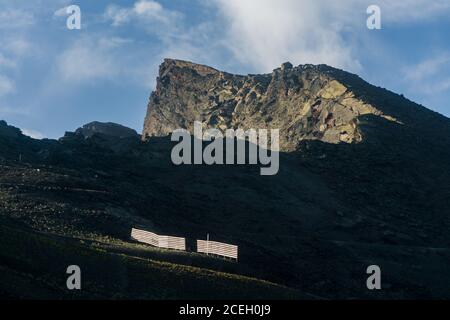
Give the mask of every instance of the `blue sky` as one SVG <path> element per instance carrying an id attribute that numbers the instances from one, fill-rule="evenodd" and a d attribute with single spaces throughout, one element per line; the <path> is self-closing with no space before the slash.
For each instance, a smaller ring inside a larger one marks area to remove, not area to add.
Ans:
<path id="1" fill-rule="evenodd" d="M 306 63 L 325 63 L 357 73 L 371 83 L 390 89 L 445 115 L 450 117 L 450 0 L 407 0 L 399 1 L 377 0 L 174 0 L 82 0 L 76 1 L 54 0 L 0 0 L 0 118 L 22 129 L 27 134 L 37 137 L 57 138 L 90 121 L 114 121 L 141 131 L 149 96 L 154 87 L 159 65 L 165 57 L 184 59 L 213 66 L 219 69 L 240 74 L 269 72 L 289 60 L 296 65 Z M 366 26 L 367 8 L 371 3 L 381 7 L 382 30 L 369 30 Z M 66 26 L 67 15 L 64 9 L 73 3 L 81 8 L 81 30 L 68 30 Z"/>

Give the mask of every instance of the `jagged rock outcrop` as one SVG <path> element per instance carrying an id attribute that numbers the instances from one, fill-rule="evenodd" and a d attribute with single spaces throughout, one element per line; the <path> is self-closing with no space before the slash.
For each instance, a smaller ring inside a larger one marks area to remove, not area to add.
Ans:
<path id="1" fill-rule="evenodd" d="M 118 153 L 124 153 L 128 152 L 138 144 L 140 143 L 141 137 L 135 130 L 119 124 L 108 122 L 109 123 L 95 122 L 91 122 L 79 128 L 74 132 L 66 132 L 64 136 L 58 141 L 67 146 L 69 145 L 76 148 L 82 145 L 93 145 Z"/>
<path id="2" fill-rule="evenodd" d="M 109 123 L 95 122 L 97 121 L 86 124 L 82 127 L 77 129 L 75 132 L 76 135 L 81 135 L 85 137 L 85 138 L 89 138 L 96 134 L 99 134 L 111 137 L 122 138 L 139 137 L 138 133 L 132 129 L 119 124 L 108 122 Z"/>
<path id="3" fill-rule="evenodd" d="M 358 117 L 365 115 L 374 115 L 390 121 L 398 121 L 393 117 L 365 100 L 348 85 L 339 79 L 343 72 L 350 78 L 355 76 L 324 65 L 301 65 L 295 68 L 289 63 L 285 63 L 270 74 L 241 76 L 219 71 L 213 68 L 184 61 L 166 59 L 160 68 L 156 91 L 152 93 L 142 135 L 143 139 L 153 136 L 166 136 L 176 129 L 183 128 L 192 132 L 194 121 L 202 121 L 207 128 L 218 128 L 222 130 L 229 128 L 280 129 L 280 150 L 289 151 L 295 150 L 301 140 L 320 140 L 330 143 L 349 143 L 360 142 L 363 138 L 358 125 Z"/>

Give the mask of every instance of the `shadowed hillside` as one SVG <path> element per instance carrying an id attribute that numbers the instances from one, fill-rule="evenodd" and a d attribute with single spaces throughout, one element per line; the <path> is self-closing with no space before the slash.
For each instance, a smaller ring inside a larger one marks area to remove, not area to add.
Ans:
<path id="1" fill-rule="evenodd" d="M 78 130 L 58 140 L 33 140 L 22 135 L 19 130 L 0 122 L 0 208 L 1 234 L 0 267 L 3 271 L 0 296 L 30 298 L 73 297 L 65 288 L 65 268 L 70 264 L 78 264 L 86 274 L 86 282 L 78 297 L 169 298 L 450 298 L 450 282 L 447 271 L 450 260 L 450 219 L 448 212 L 450 201 L 450 120 L 386 90 L 369 85 L 357 76 L 326 66 L 284 66 L 270 75 L 244 77 L 225 74 L 207 67 L 169 60 L 162 65 L 157 92 L 152 93 L 143 141 L 136 135 L 120 135 Z M 174 166 L 169 158 L 173 144 L 166 135 L 178 126 L 190 129 L 191 120 L 204 120 L 211 127 L 226 125 L 260 128 L 278 126 L 285 135 L 278 175 L 261 177 L 258 165 Z M 154 232 L 187 237 L 189 244 L 210 234 L 212 239 L 240 245 L 239 264 L 195 254 L 156 250 L 130 241 L 130 229 L 137 226 Z M 366 289 L 366 268 L 373 263 L 382 268 L 383 290 L 374 292 Z"/>

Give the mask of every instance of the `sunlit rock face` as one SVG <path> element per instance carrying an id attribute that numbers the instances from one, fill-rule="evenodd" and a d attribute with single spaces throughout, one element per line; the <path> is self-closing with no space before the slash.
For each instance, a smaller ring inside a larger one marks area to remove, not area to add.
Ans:
<path id="1" fill-rule="evenodd" d="M 359 117 L 363 115 L 375 115 L 389 121 L 399 122 L 391 115 L 386 114 L 379 108 L 368 102 L 360 92 L 355 92 L 359 87 L 350 84 L 356 79 L 364 87 L 365 82 L 354 75 L 325 65 L 301 65 L 295 68 L 289 63 L 285 63 L 270 74 L 240 76 L 219 71 L 213 68 L 184 61 L 166 59 L 160 68 L 156 91 L 151 94 L 143 132 L 143 140 L 153 136 L 167 136 L 175 129 L 183 128 L 192 132 L 194 121 L 202 121 L 206 128 L 230 129 L 280 129 L 280 147 L 282 151 L 295 151 L 302 140 L 319 140 L 330 143 L 357 143 L 363 141 L 363 134 L 359 128 Z M 345 78 L 352 80 L 346 83 Z"/>

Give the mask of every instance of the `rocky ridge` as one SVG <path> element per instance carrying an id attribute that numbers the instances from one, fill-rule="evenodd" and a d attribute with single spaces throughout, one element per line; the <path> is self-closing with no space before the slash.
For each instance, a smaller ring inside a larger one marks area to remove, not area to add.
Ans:
<path id="1" fill-rule="evenodd" d="M 138 137 L 138 133 L 134 130 L 118 124 L 107 122 L 109 123 L 95 122 L 97 121 L 86 124 L 82 127 L 77 129 L 75 132 L 76 135 L 81 135 L 85 137 L 85 138 L 89 138 L 96 134 L 100 134 L 112 137 L 123 138 Z"/>
<path id="2" fill-rule="evenodd" d="M 282 151 L 295 151 L 302 140 L 318 140 L 329 143 L 354 143 L 361 142 L 363 138 L 359 125 L 359 117 L 363 115 L 373 115 L 401 125 L 400 121 L 358 95 L 350 85 L 339 79 L 338 74 L 344 72 L 325 65 L 301 65 L 295 68 L 289 63 L 285 63 L 270 74 L 241 76 L 219 71 L 213 68 L 185 61 L 166 59 L 160 67 L 156 90 L 151 95 L 142 136 L 144 140 L 154 136 L 166 136 L 176 129 L 182 128 L 192 131 L 194 121 L 202 121 L 206 128 L 233 129 L 240 128 L 246 130 L 252 128 L 280 129 L 280 146 Z M 344 73 L 348 78 L 354 75 Z"/>

